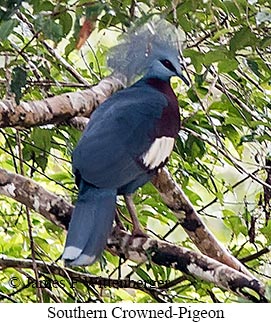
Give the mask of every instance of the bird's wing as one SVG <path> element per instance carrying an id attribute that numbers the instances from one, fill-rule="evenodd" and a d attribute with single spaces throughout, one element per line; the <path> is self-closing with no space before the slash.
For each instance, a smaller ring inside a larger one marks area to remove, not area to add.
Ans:
<path id="1" fill-rule="evenodd" d="M 98 187 L 103 187 L 118 188 L 140 177 L 145 170 L 139 165 L 138 158 L 148 150 L 155 139 L 155 124 L 162 114 L 163 109 L 168 103 L 164 95 L 158 91 L 150 87 L 142 86 L 133 86 L 117 93 L 106 101 L 94 112 L 88 125 L 73 154 L 73 166 L 75 174 L 79 172 L 80 176 L 86 181 Z"/>

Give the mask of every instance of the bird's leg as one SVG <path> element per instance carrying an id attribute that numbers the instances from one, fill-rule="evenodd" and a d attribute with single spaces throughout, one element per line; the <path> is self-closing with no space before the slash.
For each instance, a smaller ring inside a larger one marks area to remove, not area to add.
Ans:
<path id="1" fill-rule="evenodd" d="M 133 200 L 132 195 L 128 194 L 130 195 L 124 195 L 125 202 L 133 224 L 133 228 L 132 235 L 135 236 L 145 237 L 148 236 L 144 233 L 137 216 L 136 209 Z"/>

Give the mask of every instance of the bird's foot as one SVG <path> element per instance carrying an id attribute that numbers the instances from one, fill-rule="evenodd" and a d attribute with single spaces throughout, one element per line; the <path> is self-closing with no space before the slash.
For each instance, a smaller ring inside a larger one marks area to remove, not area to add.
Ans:
<path id="1" fill-rule="evenodd" d="M 133 241 L 136 239 L 138 239 L 138 238 L 147 240 L 149 238 L 147 234 L 140 228 L 133 228 L 131 236 L 129 238 L 129 242 L 128 240 L 129 245 L 133 245 L 133 243 L 137 243 Z"/>
<path id="2" fill-rule="evenodd" d="M 149 236 L 139 227 L 134 227 L 132 231 L 132 235 L 131 238 L 148 238 Z"/>

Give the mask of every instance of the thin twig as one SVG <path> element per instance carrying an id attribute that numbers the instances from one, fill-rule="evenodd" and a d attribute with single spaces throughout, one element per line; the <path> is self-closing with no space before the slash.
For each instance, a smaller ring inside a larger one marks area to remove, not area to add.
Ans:
<path id="1" fill-rule="evenodd" d="M 62 56 L 58 54 L 58 52 L 45 41 L 41 39 L 39 39 L 40 42 L 46 49 L 56 60 L 56 61 L 60 62 L 62 66 L 64 66 L 69 73 L 77 80 L 87 86 L 90 86 L 90 83 L 84 78 L 83 78 L 81 74 L 76 71 Z M 37 32 L 36 32 L 32 23 L 30 23 L 28 19 L 20 12 L 18 12 L 17 15 L 18 18 L 25 23 L 26 23 L 33 35 L 36 35 Z"/>
<path id="2" fill-rule="evenodd" d="M 8 295 L 1 292 L 0 293 L 0 299 L 6 299 L 13 303 L 17 303 L 13 298 Z"/>
<path id="3" fill-rule="evenodd" d="M 31 86 L 42 86 L 47 87 L 51 86 L 60 87 L 82 88 L 87 89 L 85 88 L 90 88 L 94 85 L 91 85 L 91 86 L 80 83 L 69 82 L 59 81 L 50 80 L 42 79 L 39 78 L 38 80 L 26 80 L 26 83 Z M 0 84 L 6 85 L 7 81 L 3 79 L 0 79 Z M 28 64 L 32 63 L 29 60 L 28 59 Z"/>
<path id="4" fill-rule="evenodd" d="M 253 254 L 247 256 L 240 259 L 238 260 L 243 263 L 244 263 L 257 259 L 263 255 L 269 253 L 271 249 L 268 247 L 266 247 L 257 252 Z"/>
<path id="5" fill-rule="evenodd" d="M 248 172 L 242 165 L 241 167 L 240 163 L 236 160 L 236 158 L 231 155 L 230 152 L 226 153 L 225 150 L 224 150 L 206 138 L 204 138 L 199 134 L 191 129 L 187 128 L 183 128 L 183 130 L 191 134 L 197 138 L 207 143 L 211 146 L 215 148 L 217 150 L 225 157 L 229 160 L 238 171 L 247 175 L 254 180 L 263 186 L 267 187 L 270 189 L 271 189 L 271 185 L 268 184 L 259 178 L 254 175 L 254 171 L 253 173 Z"/>
<path id="6" fill-rule="evenodd" d="M 232 189 L 233 189 L 237 187 L 241 184 L 245 182 L 246 180 L 250 178 L 250 177 L 248 174 L 247 176 L 240 180 L 234 184 L 232 185 L 230 189 L 229 188 L 222 192 L 223 195 L 229 192 L 231 188 Z M 209 207 L 213 204 L 218 200 L 218 197 L 215 197 L 214 199 L 200 209 L 199 208 L 198 213 L 200 213 L 204 211 L 205 209 Z M 261 170 L 258 169 L 251 173 L 255 175 L 256 174 Z"/>
<path id="7" fill-rule="evenodd" d="M 26 215 L 28 227 L 28 231 L 30 243 L 30 247 L 32 260 L 32 265 L 35 276 L 35 278 L 38 285 L 39 279 L 39 275 L 35 257 L 35 246 L 32 231 L 32 225 L 29 208 L 25 206 Z M 18 149 L 19 156 L 20 170 L 22 176 L 25 176 L 24 171 L 22 148 L 20 134 L 18 130 L 16 130 L 16 138 Z M 40 303 L 44 302 L 43 301 L 42 291 L 40 287 L 38 286 L 37 285 L 36 292 L 37 298 Z"/>

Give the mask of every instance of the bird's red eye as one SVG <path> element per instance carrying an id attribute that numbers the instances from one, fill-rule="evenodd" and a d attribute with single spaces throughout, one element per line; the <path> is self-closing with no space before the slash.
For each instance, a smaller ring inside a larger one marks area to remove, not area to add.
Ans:
<path id="1" fill-rule="evenodd" d="M 176 70 L 170 61 L 166 59 L 167 60 L 161 60 L 161 63 L 168 69 L 175 73 L 176 73 Z"/>

